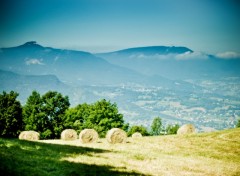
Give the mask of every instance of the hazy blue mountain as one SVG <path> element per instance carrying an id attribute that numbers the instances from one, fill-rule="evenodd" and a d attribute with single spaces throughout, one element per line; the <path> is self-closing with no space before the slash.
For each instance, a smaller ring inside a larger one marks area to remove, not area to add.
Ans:
<path id="1" fill-rule="evenodd" d="M 56 49 L 39 45 L 33 41 L 32 42 L 28 42 L 20 46 L 8 48 L 2 48 L 0 54 L 0 69 L 11 71 L 21 74 L 30 75 L 55 75 L 64 83 L 76 85 L 106 85 L 135 83 L 139 84 L 163 86 L 167 87 L 171 86 L 175 87 L 176 85 L 173 81 L 156 74 L 156 75 L 147 76 L 134 70 L 120 66 L 116 66 L 101 58 L 90 53 L 79 51 Z M 156 52 L 161 52 L 165 53 L 169 51 L 172 52 L 181 53 L 187 51 L 192 52 L 188 49 L 183 47 L 173 47 L 169 49 L 165 47 L 152 47 L 152 49 L 142 49 L 149 54 Z M 126 53 L 132 53 L 140 49 L 128 49 Z M 188 84 L 182 86 L 187 88 Z"/>
<path id="2" fill-rule="evenodd" d="M 196 79 L 203 78 L 214 79 L 220 76 L 240 76 L 240 59 L 222 59 L 209 55 L 202 53 L 195 52 L 188 48 L 184 47 L 176 47 L 156 46 L 154 47 L 145 47 L 133 48 L 112 52 L 95 54 L 98 56 L 103 58 L 110 63 L 131 69 L 147 75 L 160 75 L 172 79 Z"/>
<path id="3" fill-rule="evenodd" d="M 51 90 L 61 92 L 67 95 L 71 92 L 71 88 L 60 81 L 56 76 L 52 75 L 22 75 L 8 71 L 0 70 L 0 92 L 5 91 L 9 92 L 9 91 L 13 90 L 19 93 L 20 93 L 20 99 L 22 102 L 26 101 L 27 97 L 30 95 L 33 90 L 36 90 L 41 93 L 44 93 Z"/>
<path id="4" fill-rule="evenodd" d="M 132 70 L 113 65 L 109 63 L 103 59 L 86 52 L 68 50 L 56 49 L 39 45 L 35 42 L 28 42 L 20 46 L 9 48 L 2 48 L 0 54 L 0 69 L 11 71 L 22 74 L 36 75 L 40 75 L 51 74 L 56 75 L 62 82 L 77 84 L 81 85 L 88 84 L 118 84 L 124 82 L 130 82 L 143 80 L 142 79 L 141 75 Z"/>

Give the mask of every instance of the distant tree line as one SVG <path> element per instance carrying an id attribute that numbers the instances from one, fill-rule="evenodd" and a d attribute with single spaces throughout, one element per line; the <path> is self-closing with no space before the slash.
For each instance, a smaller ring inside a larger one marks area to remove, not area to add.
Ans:
<path id="1" fill-rule="evenodd" d="M 64 96 L 60 93 L 55 91 L 50 91 L 41 96 L 36 90 L 29 96 L 25 105 L 23 107 L 17 99 L 19 94 L 13 91 L 7 93 L 4 91 L 0 96 L 0 137 L 18 137 L 19 133 L 24 130 L 33 130 L 39 132 L 42 139 L 55 139 L 60 137 L 61 132 L 65 129 L 75 129 L 78 133 L 82 130 L 88 128 L 94 129 L 99 133 L 100 137 L 104 137 L 107 131 L 113 128 L 120 128 L 126 131 L 129 137 L 135 132 L 139 132 L 144 136 L 152 135 L 153 136 L 164 134 L 176 134 L 179 125 L 169 125 L 165 128 L 163 127 L 161 117 L 155 117 L 152 123 L 150 133 L 145 126 L 137 126 L 137 125 L 129 127 L 129 124 L 124 122 L 122 114 L 118 112 L 117 104 L 103 99 L 91 104 L 84 103 L 70 108 L 70 105 L 68 96 Z"/>

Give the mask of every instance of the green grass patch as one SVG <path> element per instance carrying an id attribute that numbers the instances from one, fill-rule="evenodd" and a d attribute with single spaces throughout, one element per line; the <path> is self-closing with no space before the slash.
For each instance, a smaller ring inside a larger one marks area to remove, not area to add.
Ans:
<path id="1" fill-rule="evenodd" d="M 117 171 L 117 169 L 107 165 L 99 165 L 80 163 L 76 163 L 67 161 L 62 159 L 66 157 L 74 157 L 79 155 L 92 157 L 90 156 L 101 153 L 108 152 L 107 150 L 89 148 L 87 147 L 79 147 L 66 145 L 50 144 L 41 143 L 37 142 L 23 141 L 16 139 L 0 139 L 0 172 L 5 175 L 14 175 L 18 176 L 29 175 L 40 176 L 47 175 L 45 176 L 66 175 L 129 175 L 139 175 L 139 174 L 132 172 Z"/>
<path id="2" fill-rule="evenodd" d="M 22 141 L 15 139 L 0 139 L 0 173 L 6 175 L 34 175 L 48 176 L 88 175 L 155 175 L 159 176 L 164 175 L 209 175 L 213 176 L 224 175 L 240 175 L 240 129 L 232 129 L 210 133 L 206 133 L 178 136 L 177 135 L 165 136 L 145 137 L 137 139 L 129 138 L 127 144 L 110 144 L 104 139 L 100 139 L 97 143 L 87 144 L 81 144 L 79 140 L 73 141 L 49 140 L 36 142 Z"/>

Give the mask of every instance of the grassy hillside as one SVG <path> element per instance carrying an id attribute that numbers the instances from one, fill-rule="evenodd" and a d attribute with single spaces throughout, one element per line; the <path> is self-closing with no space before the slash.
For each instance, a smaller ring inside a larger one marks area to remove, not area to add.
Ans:
<path id="1" fill-rule="evenodd" d="M 182 136 L 175 135 L 171 136 L 147 137 L 136 139 L 128 138 L 127 144 L 117 144 L 113 145 L 107 143 L 106 139 L 100 139 L 96 144 L 82 144 L 78 141 L 66 142 L 59 140 L 48 140 L 37 142 L 20 141 L 16 139 L 0 139 L 0 172 L 9 175 L 72 175 L 192 175 L 236 175 L 240 175 L 240 129 L 233 129 L 223 131 Z"/>

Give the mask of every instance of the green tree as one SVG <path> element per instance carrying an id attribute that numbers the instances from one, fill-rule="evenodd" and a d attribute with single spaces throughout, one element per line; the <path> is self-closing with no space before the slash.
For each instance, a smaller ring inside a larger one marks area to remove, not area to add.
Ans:
<path id="1" fill-rule="evenodd" d="M 156 117 L 155 119 L 154 117 L 151 127 L 151 135 L 156 136 L 161 134 L 163 126 L 162 128 L 162 121 L 160 117 Z"/>
<path id="2" fill-rule="evenodd" d="M 48 92 L 42 96 L 42 100 L 43 104 L 42 110 L 45 114 L 45 118 L 47 117 L 49 124 L 50 122 L 49 129 L 52 133 L 50 136 L 52 138 L 59 138 L 61 133 L 62 132 L 64 128 L 63 126 L 64 120 L 64 116 L 66 111 L 69 107 L 70 106 L 69 99 L 67 96 L 63 97 L 62 94 L 55 91 L 50 91 Z"/>
<path id="3" fill-rule="evenodd" d="M 173 125 L 168 125 L 166 129 L 166 133 L 171 135 L 172 134 L 177 134 L 177 130 L 181 127 L 177 124 Z"/>
<path id="4" fill-rule="evenodd" d="M 113 128 L 125 128 L 124 120 L 123 119 L 123 115 L 118 112 L 118 109 L 116 103 L 111 104 L 113 103 L 104 99 L 99 101 L 90 106 L 90 112 L 89 117 L 86 118 L 84 122 L 84 128 L 92 128 L 96 130 L 99 134 L 100 137 L 104 137 L 105 136 L 107 131 Z"/>
<path id="5" fill-rule="evenodd" d="M 236 128 L 240 128 L 240 119 L 238 119 L 236 126 Z"/>
<path id="6" fill-rule="evenodd" d="M 64 128 L 63 126 L 64 124 L 64 118 L 65 112 L 69 107 L 70 105 L 69 100 L 67 96 L 63 97 L 62 94 L 54 91 L 50 91 L 45 94 L 41 97 L 40 94 L 33 90 L 32 95 L 30 95 L 23 110 L 24 119 L 25 127 L 26 130 L 34 130 L 40 132 L 41 138 L 46 139 L 48 139 L 59 138 L 61 133 Z"/>
<path id="7" fill-rule="evenodd" d="M 0 94 L 0 136 L 3 137 L 17 137 L 23 127 L 22 114 L 22 108 L 20 102 L 17 100 L 16 99 L 19 94 L 13 91 L 9 92 L 11 93 L 6 93 L 4 90 L 2 94 Z"/>
<path id="8" fill-rule="evenodd" d="M 37 91 L 33 91 L 31 95 L 28 98 L 26 103 L 23 108 L 23 119 L 25 126 L 25 130 L 32 130 L 41 132 L 45 131 L 45 128 L 49 128 L 45 125 L 48 120 L 47 118 L 44 119 L 45 114 L 46 113 L 42 112 L 42 103 L 41 96 Z"/>
<path id="9" fill-rule="evenodd" d="M 75 107 L 71 108 L 69 108 L 66 112 L 64 120 L 64 128 L 70 128 L 76 130 L 79 134 L 80 132 L 80 131 L 84 129 L 84 125 L 85 119 L 87 119 L 89 117 L 90 113 L 90 105 L 89 105 L 85 103 L 84 104 L 80 104 Z"/>
<path id="10" fill-rule="evenodd" d="M 136 132 L 138 132 L 142 134 L 144 136 L 148 136 L 149 134 L 146 128 L 147 127 L 145 127 L 141 125 L 142 126 L 134 126 L 130 127 L 130 130 L 128 132 L 128 136 L 130 136 Z"/>
<path id="11" fill-rule="evenodd" d="M 67 111 L 65 115 L 64 127 L 67 128 L 72 128 L 79 132 L 83 129 L 87 128 L 91 128 L 96 130 L 99 134 L 100 138 L 105 136 L 107 131 L 114 127 L 118 128 L 122 128 L 123 130 L 127 130 L 128 128 L 128 124 L 125 124 L 123 119 L 123 115 L 118 112 L 117 104 L 113 103 L 113 104 L 109 101 L 107 101 L 104 99 L 91 104 L 82 104 L 68 110 Z"/>

